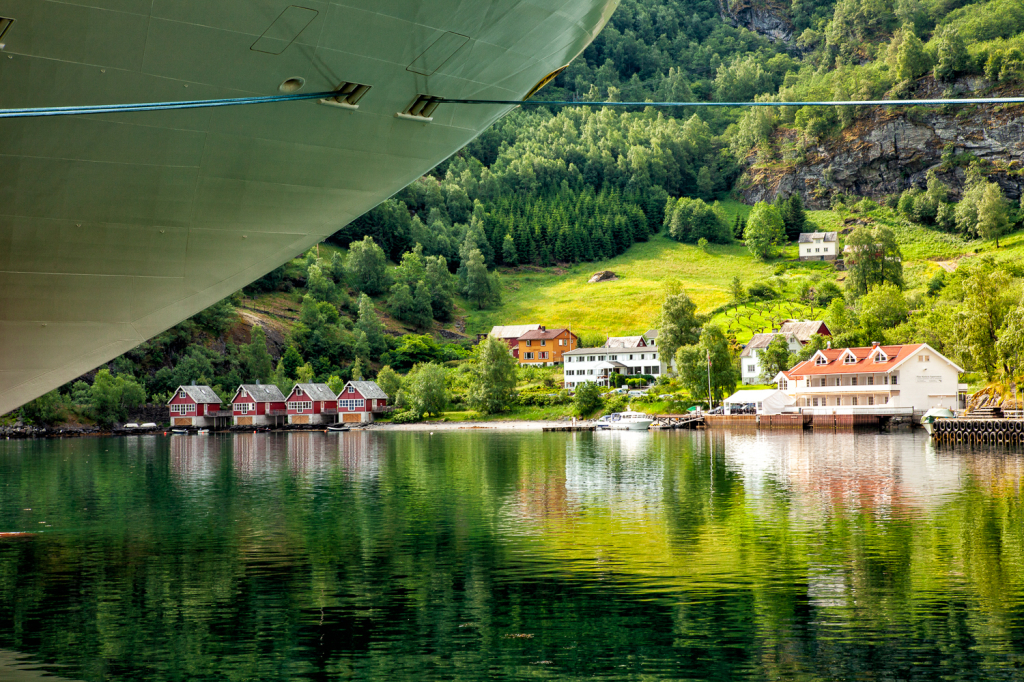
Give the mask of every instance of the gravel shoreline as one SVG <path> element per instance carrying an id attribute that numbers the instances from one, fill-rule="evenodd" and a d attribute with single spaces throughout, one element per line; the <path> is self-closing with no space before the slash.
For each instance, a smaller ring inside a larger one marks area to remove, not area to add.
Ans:
<path id="1" fill-rule="evenodd" d="M 367 430 L 380 431 L 431 431 L 480 430 L 529 431 L 539 431 L 548 426 L 567 425 L 572 421 L 545 420 L 531 421 L 496 420 L 494 421 L 435 422 L 401 424 L 375 423 L 368 427 Z"/>

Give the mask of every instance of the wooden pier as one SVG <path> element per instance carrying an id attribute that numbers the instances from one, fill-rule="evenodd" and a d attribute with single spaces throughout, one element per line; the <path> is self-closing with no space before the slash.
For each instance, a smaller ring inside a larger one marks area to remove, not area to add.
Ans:
<path id="1" fill-rule="evenodd" d="M 542 432 L 591 432 L 596 430 L 596 425 L 578 424 L 576 425 L 546 426 L 542 427 Z"/>
<path id="2" fill-rule="evenodd" d="M 703 428 L 705 424 L 705 416 L 691 413 L 686 414 L 650 415 L 653 421 L 651 428 L 658 429 L 688 429 Z"/>
<path id="3" fill-rule="evenodd" d="M 945 445 L 1017 445 L 1024 444 L 1024 420 L 999 418 L 985 419 L 972 419 L 968 417 L 955 419 L 938 419 L 933 423 L 932 439 L 937 443 Z"/>

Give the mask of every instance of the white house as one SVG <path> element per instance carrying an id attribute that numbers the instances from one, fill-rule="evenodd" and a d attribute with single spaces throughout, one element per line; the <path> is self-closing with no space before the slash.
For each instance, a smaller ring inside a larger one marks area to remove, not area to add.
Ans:
<path id="1" fill-rule="evenodd" d="M 609 385 L 610 374 L 637 375 L 645 374 L 657 377 L 664 374 L 667 369 L 656 346 L 647 346 L 634 348 L 585 348 L 575 349 L 563 354 L 564 382 L 565 388 L 572 389 L 583 382 L 594 382 L 603 386 Z"/>
<path id="2" fill-rule="evenodd" d="M 785 338 L 791 354 L 799 351 L 803 345 L 793 332 L 777 332 L 775 333 L 762 333 L 754 334 L 751 341 L 747 343 L 740 355 L 741 383 L 745 385 L 759 384 L 763 383 L 760 377 L 762 369 L 760 362 L 760 355 L 777 335 Z"/>
<path id="3" fill-rule="evenodd" d="M 967 388 L 958 383 L 959 374 L 964 370 L 926 344 L 882 346 L 876 343 L 869 347 L 819 350 L 813 357 L 776 376 L 778 388 L 794 399 L 800 408 L 827 408 L 831 412 L 839 408 L 839 413 L 884 413 L 883 408 L 898 408 L 920 414 L 933 407 L 944 407 L 951 410 L 960 409 L 959 393 Z"/>
<path id="4" fill-rule="evenodd" d="M 796 405 L 796 400 L 783 391 L 776 389 L 762 389 L 758 390 L 741 390 L 736 392 L 731 396 L 723 401 L 726 414 L 730 414 L 738 409 L 753 408 L 757 414 L 766 414 L 771 415 L 782 414 L 785 409 Z"/>
<path id="5" fill-rule="evenodd" d="M 798 241 L 799 253 L 799 261 L 815 261 L 834 260 L 837 255 L 837 232 L 814 232 L 801 234 Z"/>

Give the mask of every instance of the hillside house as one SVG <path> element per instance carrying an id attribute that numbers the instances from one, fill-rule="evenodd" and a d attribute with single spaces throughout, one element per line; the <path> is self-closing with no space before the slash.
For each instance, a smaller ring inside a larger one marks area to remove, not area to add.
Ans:
<path id="1" fill-rule="evenodd" d="M 835 260 L 837 256 L 837 232 L 814 232 L 801 234 L 798 241 L 799 255 L 799 261 L 818 261 Z"/>
<path id="2" fill-rule="evenodd" d="M 611 374 L 660 376 L 668 370 L 655 345 L 638 348 L 591 348 L 575 349 L 564 354 L 564 388 L 572 389 L 585 382 L 594 382 L 602 386 L 609 386 Z"/>
<path id="3" fill-rule="evenodd" d="M 628 337 L 609 337 L 603 345 L 604 348 L 632 348 L 647 347 L 649 344 L 644 336 L 632 336 Z"/>
<path id="4" fill-rule="evenodd" d="M 389 410 L 388 403 L 388 395 L 373 381 L 349 381 L 343 388 L 337 399 L 339 417 L 338 421 L 344 423 L 357 423 L 372 422 L 375 414 L 380 414 Z"/>
<path id="5" fill-rule="evenodd" d="M 817 320 L 786 320 L 779 330 L 782 333 L 792 333 L 802 345 L 806 345 L 814 335 L 828 336 L 832 336 L 831 332 L 823 321 Z"/>
<path id="6" fill-rule="evenodd" d="M 561 329 L 547 330 L 542 328 L 524 333 L 519 339 L 519 347 L 518 360 L 521 365 L 532 365 L 549 366 L 558 364 L 562 362 L 564 353 L 578 348 L 578 338 L 567 329 Z"/>
<path id="7" fill-rule="evenodd" d="M 295 385 L 286 400 L 287 419 L 289 424 L 329 424 L 337 421 L 337 397 L 327 384 L 317 383 L 300 383 Z"/>
<path id="8" fill-rule="evenodd" d="M 643 336 L 647 346 L 657 346 L 657 339 L 659 335 L 659 330 L 655 329 L 649 329 Z"/>
<path id="9" fill-rule="evenodd" d="M 754 385 L 762 383 L 761 376 L 762 369 L 759 357 L 777 335 L 785 338 L 789 349 L 792 354 L 800 351 L 802 344 L 793 332 L 777 332 L 775 333 L 762 333 L 754 334 L 750 342 L 746 344 L 740 355 L 741 383 L 745 385 Z"/>
<path id="10" fill-rule="evenodd" d="M 504 341 L 509 347 L 514 357 L 519 358 L 519 338 L 528 332 L 538 330 L 543 330 L 544 326 L 537 324 L 527 324 L 525 325 L 514 325 L 494 326 L 487 336 L 498 338 Z"/>
<path id="11" fill-rule="evenodd" d="M 967 387 L 958 383 L 961 368 L 926 344 L 916 344 L 883 346 L 876 343 L 868 347 L 819 350 L 813 357 L 776 376 L 777 387 L 793 398 L 802 411 L 819 407 L 823 413 L 856 414 L 913 413 L 918 416 L 934 406 L 955 410 L 960 408 L 960 395 Z"/>
<path id="12" fill-rule="evenodd" d="M 225 421 L 230 412 L 220 410 L 221 404 L 221 399 L 211 387 L 203 385 L 178 386 L 168 404 L 170 416 L 170 423 L 172 427 L 192 427 L 207 428 L 225 425 L 217 420 Z"/>
<path id="13" fill-rule="evenodd" d="M 234 424 L 238 426 L 276 426 L 286 423 L 287 415 L 286 400 L 284 395 L 276 385 L 268 384 L 243 384 L 237 389 L 232 401 L 232 412 Z"/>

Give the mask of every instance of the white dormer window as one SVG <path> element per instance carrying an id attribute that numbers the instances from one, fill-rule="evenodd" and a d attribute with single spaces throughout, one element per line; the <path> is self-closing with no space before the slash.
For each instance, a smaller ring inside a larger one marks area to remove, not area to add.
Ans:
<path id="1" fill-rule="evenodd" d="M 179 395 L 178 397 L 183 399 L 186 397 L 186 393 L 184 390 L 180 390 L 182 391 L 179 391 Z"/>
<path id="2" fill-rule="evenodd" d="M 348 393 L 355 393 L 355 389 L 354 386 L 350 386 L 352 385 L 348 386 Z"/>
<path id="3" fill-rule="evenodd" d="M 853 364 L 857 362 L 857 361 L 856 357 L 852 354 L 847 354 L 844 358 L 844 364 Z"/>
<path id="4" fill-rule="evenodd" d="M 875 357 L 875 362 L 888 362 L 888 357 L 883 351 L 879 350 Z"/>
<path id="5" fill-rule="evenodd" d="M 300 396 L 304 393 L 302 393 L 302 389 L 298 387 L 296 387 L 296 395 Z"/>
<path id="6" fill-rule="evenodd" d="M 819 366 L 823 366 L 829 363 L 827 360 L 824 356 L 820 355 L 816 358 L 815 364 Z"/>

